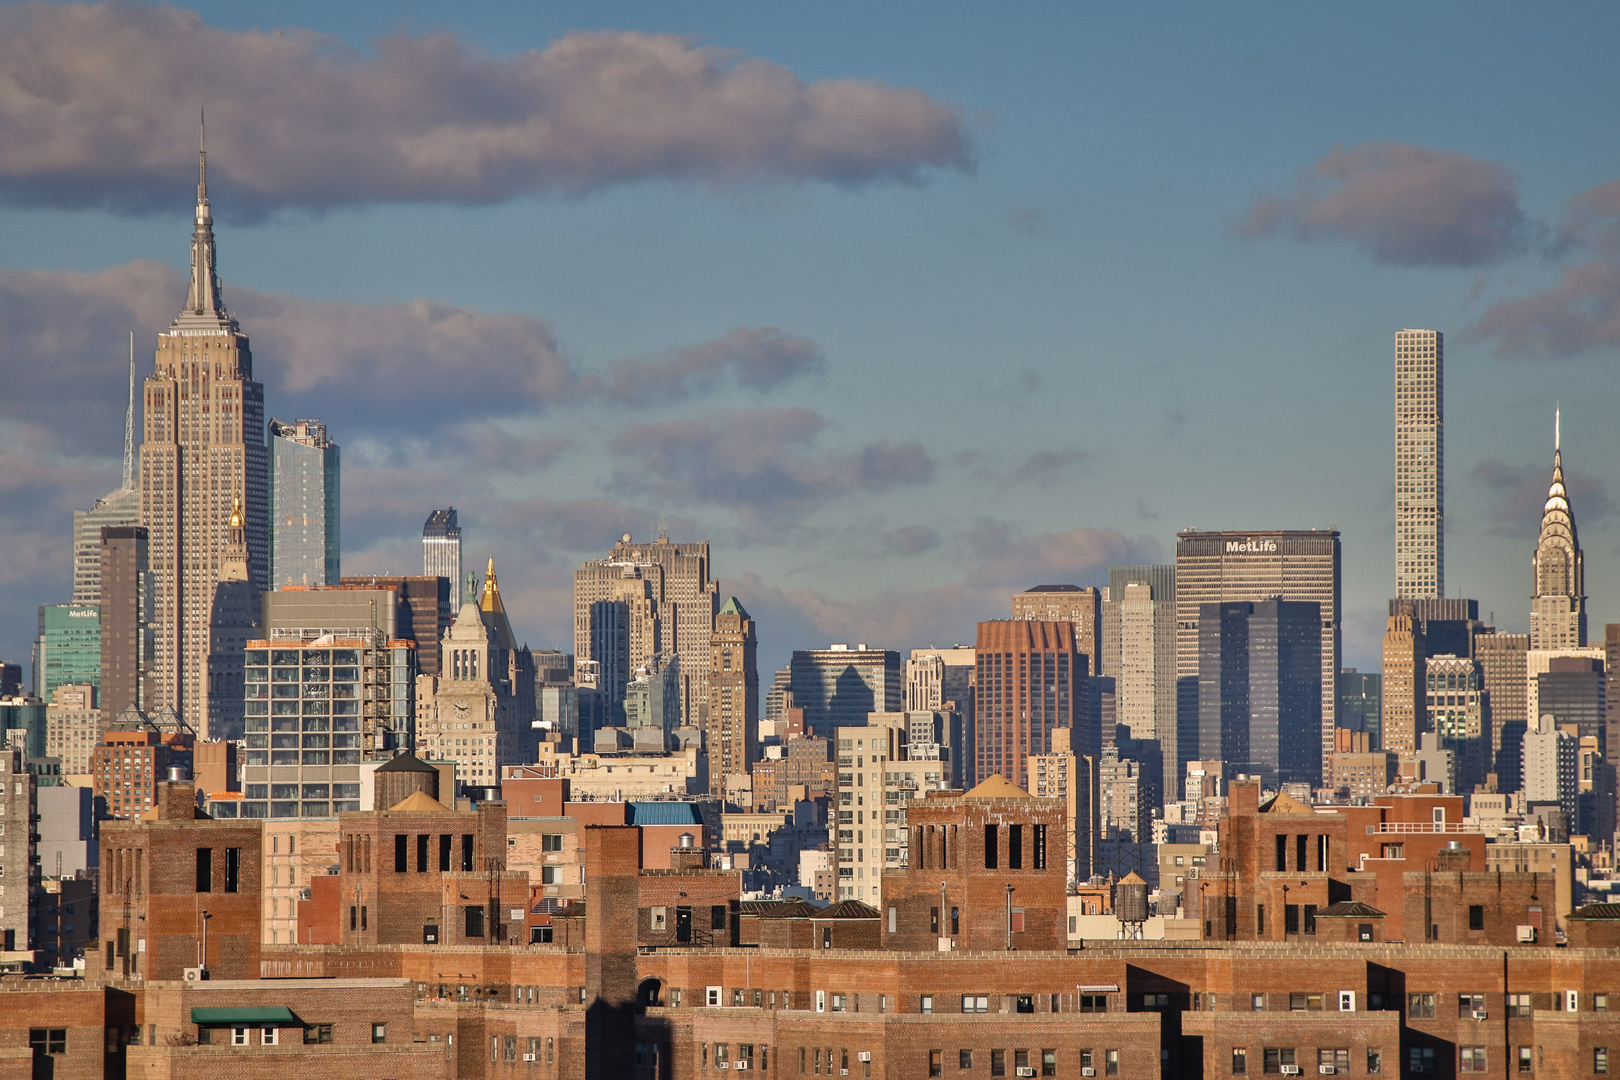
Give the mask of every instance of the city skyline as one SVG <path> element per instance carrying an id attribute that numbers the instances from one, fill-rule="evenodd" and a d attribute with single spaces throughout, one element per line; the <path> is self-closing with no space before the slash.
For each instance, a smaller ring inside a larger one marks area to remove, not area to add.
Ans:
<path id="1" fill-rule="evenodd" d="M 1090 163 L 1068 188 L 1040 175 L 1032 125 L 1051 114 L 1037 96 L 1072 77 L 1039 70 L 1007 90 L 946 71 L 947 40 L 973 27 L 956 15 L 910 57 L 790 37 L 791 18 L 771 28 L 699 14 L 684 28 L 647 9 L 623 12 L 625 27 L 691 32 L 792 72 L 807 87 L 873 79 L 914 106 L 912 140 L 892 159 L 791 164 L 711 146 L 712 171 L 683 174 L 664 164 L 613 176 L 587 161 L 578 177 L 519 190 L 360 190 L 323 197 L 319 155 L 278 190 L 251 149 L 252 117 L 216 86 L 209 130 L 232 308 L 254 340 L 268 405 L 281 415 L 326 416 L 346 446 L 346 573 L 413 572 L 416 529 L 433 506 L 458 505 L 468 527 L 468 563 L 495 555 L 520 640 L 568 649 L 571 570 L 626 532 L 714 542 L 721 586 L 759 619 L 762 668 L 782 667 L 791 650 L 856 639 L 898 650 L 965 641 L 977 620 L 1002 617 L 1006 593 L 1045 583 L 1103 584 L 1108 564 L 1168 561 L 1177 528 L 1340 528 L 1345 551 L 1344 664 L 1375 669 L 1393 577 L 1388 340 L 1402 326 L 1429 326 L 1451 335 L 1449 592 L 1475 597 L 1503 630 L 1529 629 L 1524 569 L 1548 484 L 1543 411 L 1559 396 L 1572 414 L 1568 485 L 1591 550 L 1589 620 L 1600 625 L 1615 612 L 1610 499 L 1595 475 L 1619 448 L 1594 407 L 1614 385 L 1600 332 L 1559 337 L 1513 304 L 1539 295 L 1571 259 L 1525 238 L 1575 205 L 1604 214 L 1600 189 L 1620 168 L 1569 145 L 1542 164 L 1525 143 L 1484 131 L 1475 112 L 1432 106 L 1410 123 L 1379 103 L 1276 138 L 1266 153 L 1239 165 L 1205 147 L 1214 182 L 1171 221 L 1156 222 L 1151 202 L 1123 200 L 1112 213 L 1142 228 L 1171 228 L 1152 245 L 1265 298 L 1221 319 L 1201 300 L 1184 317 L 1221 362 L 1218 384 L 1188 366 L 1188 339 L 1155 331 L 1142 360 L 1113 370 L 1103 362 L 1142 313 L 1097 276 L 1125 236 L 1100 221 L 1097 201 L 1120 192 L 1121 173 Z M 4 413 L 20 457 L 0 589 L 0 656 L 25 663 L 34 607 L 70 599 L 69 517 L 118 485 L 126 332 L 156 333 L 185 294 L 178 239 L 188 105 L 148 150 L 129 151 L 131 204 L 100 211 L 0 176 L 10 246 L 0 287 L 15 297 L 72 298 L 82 316 L 55 367 L 77 378 L 75 430 L 44 433 L 33 414 Z M 881 311 L 844 290 L 806 284 L 848 255 L 808 237 L 822 227 L 839 236 L 869 232 L 891 266 L 1073 271 L 1079 294 L 1039 291 L 983 318 L 976 334 L 938 308 L 959 298 L 931 273 Z M 378 234 L 383 219 L 432 236 L 553 235 L 559 264 L 600 238 L 577 283 L 500 248 L 500 283 L 471 276 L 455 243 L 442 265 Z M 1357 181 L 1390 178 L 1417 196 L 1433 173 L 1478 181 L 1482 203 L 1444 203 L 1440 221 L 1402 241 Z M 684 313 L 652 284 L 670 284 L 678 248 L 721 282 L 779 267 L 781 297 L 750 284 Z M 648 267 L 631 278 L 613 326 L 600 274 L 638 234 L 651 242 Z M 1086 400 L 1113 401 L 1073 440 L 1055 434 L 1049 404 L 1084 388 Z M 362 11 L 329 16 L 310 11 L 286 16 L 357 45 L 384 27 Z M 1267 342 L 1241 364 L 1228 362 L 1239 339 L 1279 325 L 1311 362 L 1286 368 Z M 1276 79 L 1308 25 L 1284 19 L 1253 79 Z M 1541 341 L 1582 355 L 1537 366 L 1493 358 L 1492 348 Z M 14 365 L 52 359 L 23 316 L 5 315 Z M 436 396 L 439 416 L 407 432 L 394 414 L 402 394 Z M 1263 417 L 1282 443 L 1312 437 L 1307 454 L 1255 455 L 1251 430 Z M 525 23 L 506 48 L 543 50 L 569 33 L 566 24 Z M 1258 137 L 1234 89 L 1214 101 L 1240 144 Z M 1172 49 L 1210 63 L 1244 57 L 1219 33 L 1205 47 L 1174 39 Z M 236 48 L 241 12 L 209 6 L 198 17 Z M 1052 336 L 1077 298 L 1085 319 L 1076 346 L 1057 348 Z M 1375 17 L 1328 58 L 1340 67 L 1365 54 Z M 1118 383 L 1156 371 L 1157 397 L 1140 405 Z M 1326 308 L 1286 281 L 1347 284 Z M 32 409 L 54 384 L 28 372 L 15 399 Z M 1126 76 L 1086 50 L 1078 67 L 1123 88 Z M 89 159 L 74 165 L 83 190 L 109 190 Z M 996 436 L 951 430 L 971 406 Z M 491 15 L 474 8 L 464 30 L 473 51 Z M 1067 127 L 1051 151 L 1069 161 L 1083 142 Z M 17 35 L 38 33 L 49 9 L 8 23 Z M 949 221 L 959 227 L 924 246 L 911 231 Z M 690 233 L 653 220 L 672 206 L 689 213 Z M 517 371 L 489 359 L 516 349 L 535 362 Z M 921 390 L 915 376 L 937 352 L 940 378 Z M 1141 23 L 1111 26 L 1122 43 L 1147 39 Z M 757 245 L 783 251 L 772 265 L 738 254 Z M 1099 151 L 1128 147 L 1118 134 L 1096 131 Z M 1512 36 L 1501 22 L 1482 44 L 1500 50 Z M 331 266 L 310 266 L 315 248 L 340 251 Z M 472 370 L 449 367 L 452 346 L 466 350 Z M 406 342 L 392 368 L 377 355 Z M 1179 299 L 1195 282 L 1170 279 Z"/>

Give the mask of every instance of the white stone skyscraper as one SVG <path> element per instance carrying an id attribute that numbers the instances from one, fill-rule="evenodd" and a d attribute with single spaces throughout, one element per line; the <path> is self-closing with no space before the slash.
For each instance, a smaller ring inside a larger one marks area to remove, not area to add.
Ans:
<path id="1" fill-rule="evenodd" d="M 192 241 L 190 286 L 184 310 L 158 338 L 155 368 L 144 385 L 144 437 L 139 460 L 141 521 L 149 531 L 149 560 L 153 591 L 154 658 L 149 677 L 149 709 L 168 706 L 203 737 L 209 734 L 209 657 L 214 598 L 231 542 L 233 509 L 239 508 L 250 587 L 261 590 L 267 587 L 269 502 L 262 385 L 254 380 L 248 339 L 222 303 L 206 180 L 206 156 L 200 151 L 198 189 Z"/>
<path id="2" fill-rule="evenodd" d="M 1578 541 L 1574 516 L 1564 483 L 1561 456 L 1561 418 L 1555 414 L 1555 454 L 1552 478 L 1541 524 L 1537 547 L 1533 557 L 1534 593 L 1530 624 L 1530 649 L 1535 650 L 1576 648 L 1587 645 L 1587 635 L 1584 586 L 1584 557 Z"/>
<path id="3" fill-rule="evenodd" d="M 1444 597 L 1444 450 L 1443 427 L 1443 333 L 1433 330 L 1403 329 L 1395 335 L 1395 401 L 1396 599 Z"/>

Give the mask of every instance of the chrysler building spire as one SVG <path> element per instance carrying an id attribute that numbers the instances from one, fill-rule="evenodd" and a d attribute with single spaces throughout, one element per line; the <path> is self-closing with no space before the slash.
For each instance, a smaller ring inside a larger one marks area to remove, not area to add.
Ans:
<path id="1" fill-rule="evenodd" d="M 206 166 L 206 141 L 205 120 L 200 115 L 199 178 L 192 243 L 190 287 L 184 315 L 212 317 L 223 322 L 227 317 L 222 300 L 217 268 L 211 211 L 207 193 Z"/>
<path id="2" fill-rule="evenodd" d="M 1531 621 L 1531 649 L 1547 649 L 1585 646 L 1587 638 L 1584 586 L 1584 557 L 1578 542 L 1576 525 L 1563 474 L 1561 455 L 1561 410 L 1555 410 L 1555 452 L 1552 475 L 1533 561 L 1534 593 Z"/>

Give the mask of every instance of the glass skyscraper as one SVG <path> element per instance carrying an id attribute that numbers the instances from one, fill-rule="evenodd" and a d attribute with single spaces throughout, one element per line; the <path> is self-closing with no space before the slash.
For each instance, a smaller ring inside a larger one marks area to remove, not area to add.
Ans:
<path id="1" fill-rule="evenodd" d="M 101 632 L 99 607 L 95 605 L 62 604 L 40 606 L 38 610 L 38 634 L 34 648 L 34 686 L 36 695 L 48 703 L 57 687 L 63 685 L 87 684 L 100 689 L 101 675 Z"/>
<path id="2" fill-rule="evenodd" d="M 340 576 L 340 448 L 328 439 L 325 424 L 317 419 L 301 419 L 288 423 L 273 419 L 269 423 L 271 487 L 271 586 L 338 585 Z"/>

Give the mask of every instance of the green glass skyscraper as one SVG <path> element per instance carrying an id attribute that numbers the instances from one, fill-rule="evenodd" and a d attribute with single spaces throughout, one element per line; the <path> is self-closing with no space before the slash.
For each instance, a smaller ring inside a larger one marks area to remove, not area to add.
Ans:
<path id="1" fill-rule="evenodd" d="M 101 679 L 101 637 L 99 609 L 96 605 L 63 604 L 40 606 L 38 610 L 38 634 L 34 647 L 34 693 L 48 703 L 57 686 L 71 684 L 88 684 L 99 688 Z"/>

